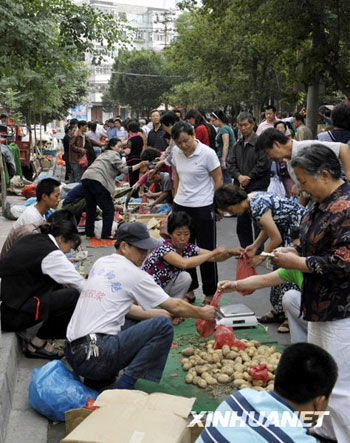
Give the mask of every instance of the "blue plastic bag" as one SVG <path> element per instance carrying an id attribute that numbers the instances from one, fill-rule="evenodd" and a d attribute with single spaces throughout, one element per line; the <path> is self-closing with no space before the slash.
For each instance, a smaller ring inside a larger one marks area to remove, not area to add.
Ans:
<path id="1" fill-rule="evenodd" d="M 94 401 L 99 393 L 85 386 L 75 374 L 67 369 L 60 360 L 53 360 L 42 367 L 33 370 L 31 380 L 29 387 L 29 401 L 34 410 L 54 421 L 65 421 L 65 411 L 72 409 L 83 407 L 90 396 Z"/>

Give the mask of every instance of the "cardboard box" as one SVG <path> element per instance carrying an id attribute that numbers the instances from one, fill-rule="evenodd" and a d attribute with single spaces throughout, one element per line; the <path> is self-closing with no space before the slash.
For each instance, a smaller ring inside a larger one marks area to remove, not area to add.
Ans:
<path id="1" fill-rule="evenodd" d="M 141 391 L 117 390 L 106 390 L 99 395 L 94 404 L 100 408 L 88 413 L 84 412 L 85 419 L 80 415 L 78 410 L 67 411 L 66 417 L 69 430 L 73 427 L 73 421 L 77 423 L 81 421 L 62 441 L 62 443 L 162 443 L 191 443 L 191 428 L 187 428 L 187 419 L 196 398 L 188 398 L 159 393 L 147 394 Z"/>

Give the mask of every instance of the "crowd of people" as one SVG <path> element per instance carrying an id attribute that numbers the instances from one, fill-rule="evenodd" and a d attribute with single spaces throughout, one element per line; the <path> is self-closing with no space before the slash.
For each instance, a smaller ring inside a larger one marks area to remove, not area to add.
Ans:
<path id="1" fill-rule="evenodd" d="M 258 392 L 236 393 L 219 408 L 236 410 L 243 400 L 258 408 L 262 401 L 288 406 L 294 410 L 330 410 L 318 432 L 341 443 L 349 441 L 350 421 L 348 416 L 350 371 L 347 362 L 347 353 L 350 349 L 350 237 L 348 233 L 350 210 L 350 141 L 350 103 L 334 106 L 331 126 L 314 138 L 306 126 L 304 112 L 278 118 L 274 106 L 266 106 L 264 121 L 258 125 L 250 112 L 240 112 L 233 128 L 223 110 L 210 112 L 210 120 L 201 109 L 191 109 L 185 116 L 180 112 L 168 111 L 162 115 L 158 110 L 152 110 L 150 126 L 144 119 L 108 120 L 104 129 L 95 122 L 70 120 L 63 142 L 66 165 L 66 180 L 75 183 L 61 210 L 54 212 L 46 219 L 45 215 L 59 206 L 61 183 L 48 177 L 37 184 L 35 205 L 28 207 L 17 221 L 2 250 L 0 260 L 2 329 L 19 332 L 28 328 L 37 327 L 25 349 L 27 357 L 60 358 L 64 353 L 53 346 L 51 339 L 66 339 L 65 356 L 74 370 L 89 387 L 101 389 L 114 383 L 120 370 L 126 370 L 113 387 L 132 390 L 138 378 L 160 382 L 173 337 L 173 327 L 187 317 L 215 320 L 217 311 L 210 304 L 215 291 L 227 292 L 271 287 L 271 310 L 258 319 L 263 323 L 282 322 L 278 332 L 291 334 L 292 348 L 284 353 L 276 377 L 274 396 L 263 399 Z M 102 210 L 102 239 L 112 239 L 112 225 L 116 207 L 113 199 L 117 178 L 122 174 L 137 195 L 153 199 L 152 208 L 163 202 L 171 203 L 171 213 L 167 219 L 167 239 L 162 242 L 152 240 L 145 225 L 136 222 L 120 224 L 116 233 L 115 253 L 101 258 L 94 263 L 85 282 L 65 254 L 81 245 L 77 227 L 82 211 L 86 212 L 85 235 L 93 238 L 97 206 Z M 218 281 L 217 262 L 245 255 L 250 266 L 258 268 L 270 255 L 274 272 L 236 281 Z M 217 246 L 216 223 L 224 216 L 235 216 L 239 248 Z M 226 430 L 218 429 L 211 422 L 199 441 L 215 441 L 220 432 L 225 439 Z M 199 286 L 196 271 L 199 265 L 204 298 L 201 306 L 194 305 L 195 291 Z M 147 171 L 146 185 L 139 189 L 137 182 Z M 294 441 L 288 433 L 288 440 L 276 431 L 279 441 Z M 289 373 L 295 375 L 297 382 L 288 384 Z M 326 384 L 324 370 L 330 375 Z M 309 385 L 306 380 L 318 380 Z"/>

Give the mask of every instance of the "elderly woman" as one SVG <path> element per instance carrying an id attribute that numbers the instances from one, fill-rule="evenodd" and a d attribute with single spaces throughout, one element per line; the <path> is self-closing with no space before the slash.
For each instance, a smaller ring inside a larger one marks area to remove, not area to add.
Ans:
<path id="1" fill-rule="evenodd" d="M 176 144 L 173 153 L 172 163 L 175 182 L 175 191 L 173 211 L 184 211 L 192 218 L 193 226 L 190 242 L 195 243 L 201 248 L 209 250 L 216 249 L 216 225 L 213 207 L 214 190 L 222 185 L 222 176 L 219 159 L 213 150 L 195 139 L 193 127 L 187 122 L 181 121 L 172 126 L 171 135 Z M 203 286 L 203 292 L 206 297 L 205 303 L 209 302 L 216 291 L 217 281 L 217 270 L 216 263 L 209 263 L 201 264 L 201 274 Z M 189 291 L 198 288 L 198 282 L 195 269 L 191 269 L 192 284 Z"/>
<path id="2" fill-rule="evenodd" d="M 270 239 L 263 251 L 270 253 L 279 246 L 285 246 L 293 244 L 290 235 L 290 230 L 292 226 L 298 226 L 305 212 L 305 208 L 297 203 L 285 197 L 268 192 L 253 192 L 248 194 L 244 191 L 231 185 L 224 185 L 215 192 L 214 202 L 217 209 L 221 211 L 226 211 L 233 215 L 241 215 L 248 211 L 254 221 L 260 225 L 261 230 L 257 238 L 254 243 L 246 248 L 251 266 L 255 267 L 262 263 L 266 257 L 256 254 L 259 248 L 263 246 L 266 240 Z M 285 320 L 285 315 L 283 311 L 282 300 L 284 292 L 291 289 L 297 289 L 289 283 L 271 288 L 270 299 L 273 309 L 265 315 L 260 318 L 260 322 L 267 323 L 281 322 Z M 288 323 L 286 320 L 279 328 L 279 333 L 289 333 Z"/>
<path id="3" fill-rule="evenodd" d="M 339 376 L 329 402 L 330 415 L 326 417 L 321 428 L 317 428 L 317 433 L 340 443 L 348 442 L 350 433 L 350 417 L 349 413 L 350 399 L 350 370 L 348 362 L 350 347 L 350 239 L 349 231 L 350 217 L 350 184 L 341 178 L 341 166 L 336 156 L 331 149 L 315 142 L 311 146 L 302 150 L 292 159 L 291 163 L 302 190 L 309 194 L 314 203 L 303 219 L 301 230 L 301 242 L 300 247 L 284 249 L 275 253 L 275 264 L 288 269 L 297 269 L 304 273 L 304 282 L 302 290 L 301 309 L 304 319 L 308 321 L 308 341 L 317 345 L 328 351 L 336 360 L 339 370 Z"/>

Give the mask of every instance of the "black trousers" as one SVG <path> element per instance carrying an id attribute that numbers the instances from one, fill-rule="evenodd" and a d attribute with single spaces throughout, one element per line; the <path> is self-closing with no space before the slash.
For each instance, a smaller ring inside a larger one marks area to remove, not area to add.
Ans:
<path id="1" fill-rule="evenodd" d="M 248 211 L 243 214 L 237 217 L 237 225 L 236 229 L 240 244 L 242 248 L 245 248 L 253 243 L 259 234 L 260 232 L 260 227 L 255 221 L 251 219 L 249 212 Z"/>
<path id="2" fill-rule="evenodd" d="M 43 321 L 43 323 L 38 332 L 37 336 L 42 339 L 66 339 L 66 330 L 74 310 L 79 297 L 79 290 L 72 288 L 62 288 L 40 296 L 40 304 L 33 298 L 30 299 L 18 310 L 9 307 L 4 303 L 2 303 L 1 310 L 1 322 L 2 330 L 7 331 L 14 332 L 31 327 Z"/>
<path id="3" fill-rule="evenodd" d="M 190 242 L 197 244 L 201 248 L 211 250 L 216 249 L 216 225 L 215 214 L 212 205 L 194 208 L 181 206 L 175 203 L 173 205 L 173 212 L 183 211 L 192 217 L 193 228 L 191 235 Z M 215 262 L 207 262 L 199 266 L 201 274 L 203 289 L 203 293 L 207 296 L 212 296 L 216 291 L 218 279 L 217 266 Z M 192 283 L 189 290 L 193 290 L 198 288 L 198 282 L 196 270 L 195 268 L 188 270 L 192 278 Z"/>

